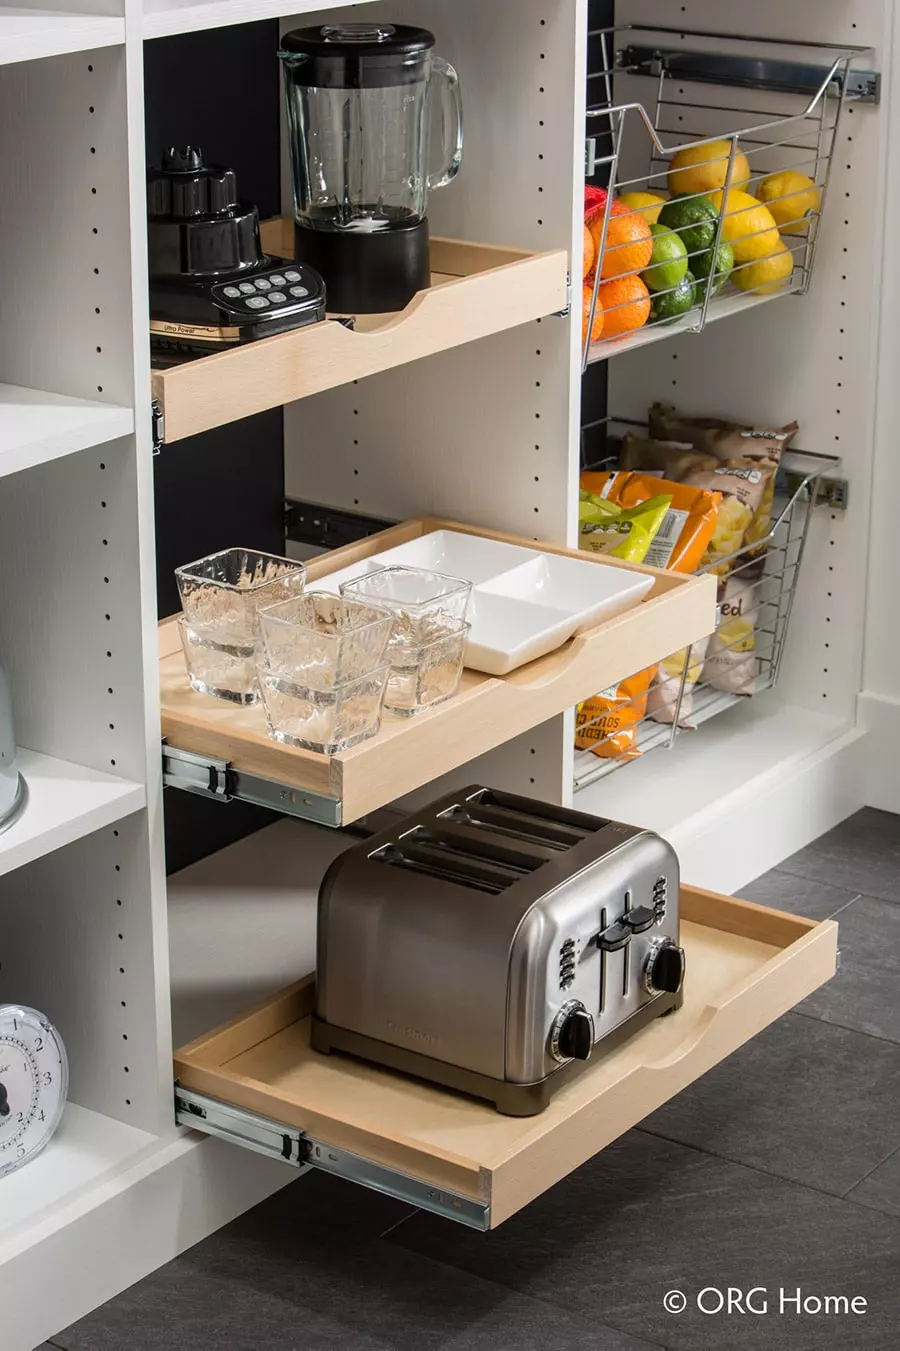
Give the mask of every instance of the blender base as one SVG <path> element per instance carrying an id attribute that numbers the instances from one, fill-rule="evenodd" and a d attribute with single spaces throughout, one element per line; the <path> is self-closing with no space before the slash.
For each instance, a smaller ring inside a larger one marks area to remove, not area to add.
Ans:
<path id="1" fill-rule="evenodd" d="M 328 312 L 337 314 L 384 313 L 402 310 L 417 292 L 430 286 L 429 226 L 426 218 L 411 225 L 395 226 L 383 231 L 366 232 L 311 229 L 295 222 L 295 258 L 313 267 L 325 280 Z"/>

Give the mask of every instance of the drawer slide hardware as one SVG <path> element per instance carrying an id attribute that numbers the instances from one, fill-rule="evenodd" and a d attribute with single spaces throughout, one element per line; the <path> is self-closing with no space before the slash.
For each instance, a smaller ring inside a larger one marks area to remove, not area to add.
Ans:
<path id="1" fill-rule="evenodd" d="M 487 1231 L 490 1225 L 490 1209 L 488 1205 L 446 1190 L 440 1190 L 428 1183 L 316 1139 L 303 1132 L 175 1085 L 175 1114 L 177 1123 L 288 1163 L 302 1171 L 314 1168 L 362 1185 L 426 1211 L 448 1218 L 480 1231 Z"/>
<path id="2" fill-rule="evenodd" d="M 632 45 L 616 53 L 616 68 L 623 73 L 657 79 L 664 75 L 684 81 L 794 94 L 811 97 L 817 95 L 826 76 L 830 73 L 832 78 L 825 91 L 828 96 L 838 98 L 844 93 L 849 100 L 876 104 L 880 101 L 881 77 L 878 71 L 836 68 L 830 72 L 827 67 L 782 59 L 687 50 L 670 50 L 648 46 Z M 835 57 L 852 49 L 834 48 Z"/>
<path id="3" fill-rule="evenodd" d="M 163 786 L 184 790 L 222 802 L 236 800 L 264 807 L 314 824 L 335 828 L 342 826 L 342 804 L 340 799 L 302 789 L 298 789 L 237 769 L 227 761 L 174 747 L 164 741 L 162 747 Z"/>

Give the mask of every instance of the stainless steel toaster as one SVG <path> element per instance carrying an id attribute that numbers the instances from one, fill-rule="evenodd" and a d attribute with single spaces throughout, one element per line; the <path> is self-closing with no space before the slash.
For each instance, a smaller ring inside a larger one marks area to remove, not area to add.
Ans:
<path id="1" fill-rule="evenodd" d="M 649 1021 L 680 1006 L 685 962 L 679 939 L 679 870 L 674 849 L 655 833 L 475 785 L 445 797 L 344 853 L 328 869 L 319 892 L 317 981 L 311 1045 L 321 1052 L 346 1052 L 490 1100 L 506 1115 L 531 1115 L 544 1109 L 553 1093 L 581 1064 L 615 1045 Z"/>

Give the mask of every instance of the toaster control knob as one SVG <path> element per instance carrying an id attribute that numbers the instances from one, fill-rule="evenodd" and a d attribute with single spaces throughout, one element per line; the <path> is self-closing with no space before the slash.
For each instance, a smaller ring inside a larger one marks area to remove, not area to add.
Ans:
<path id="1" fill-rule="evenodd" d="M 593 1048 L 594 1040 L 594 1021 L 587 1009 L 578 1000 L 571 1000 L 562 1006 L 553 1023 L 550 1036 L 550 1051 L 556 1060 L 565 1061 L 574 1059 L 587 1060 Z"/>
<path id="2" fill-rule="evenodd" d="M 645 965 L 644 978 L 645 987 L 649 993 L 668 993 L 677 994 L 682 987 L 685 973 L 685 950 L 669 939 L 663 939 L 652 945 Z"/>

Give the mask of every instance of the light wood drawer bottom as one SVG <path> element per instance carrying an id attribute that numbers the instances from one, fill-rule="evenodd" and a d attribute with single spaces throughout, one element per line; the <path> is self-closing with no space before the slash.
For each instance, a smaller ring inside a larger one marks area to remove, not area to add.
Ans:
<path id="1" fill-rule="evenodd" d="M 545 1113 L 526 1119 L 502 1117 L 487 1105 L 341 1056 L 319 1056 L 308 1045 L 314 981 L 311 976 L 180 1050 L 175 1058 L 182 1121 L 300 1165 L 311 1163 L 479 1228 L 494 1228 L 617 1138 L 828 980 L 835 971 L 838 927 L 833 921 L 818 923 L 724 896 L 682 888 L 682 938 L 688 958 L 683 1009 L 656 1021 L 559 1091 Z"/>

